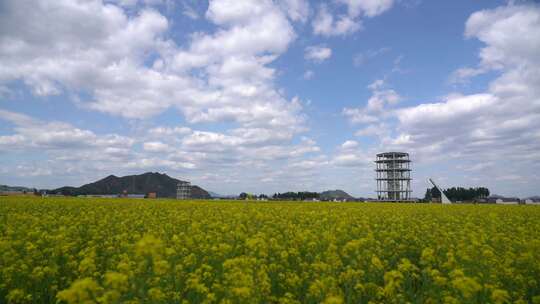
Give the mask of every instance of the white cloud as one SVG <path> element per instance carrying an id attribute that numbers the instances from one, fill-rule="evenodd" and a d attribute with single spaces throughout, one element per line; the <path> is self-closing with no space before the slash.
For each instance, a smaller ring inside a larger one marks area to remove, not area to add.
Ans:
<path id="1" fill-rule="evenodd" d="M 381 117 L 389 116 L 391 113 L 388 108 L 395 105 L 402 99 L 400 95 L 392 89 L 386 89 L 387 86 L 384 80 L 379 79 L 367 86 L 372 92 L 372 96 L 369 98 L 365 107 L 357 108 L 344 108 L 341 113 L 348 118 L 351 123 L 364 124 L 374 123 L 379 121 Z"/>
<path id="2" fill-rule="evenodd" d="M 540 30 L 539 23 L 540 13 L 538 5 L 511 5 L 495 9 L 478 11 L 470 16 L 466 23 L 465 35 L 469 38 L 476 38 L 487 45 L 481 49 L 479 54 L 481 61 L 481 65 L 488 66 L 494 68 L 512 68 L 523 64 L 528 65 L 532 62 L 540 60 L 540 55 L 538 51 L 540 47 Z"/>
<path id="3" fill-rule="evenodd" d="M 281 0 L 277 2 L 281 5 L 280 6 L 287 14 L 291 20 L 295 21 L 306 22 L 309 16 L 310 10 L 309 2 L 305 0 Z"/>
<path id="4" fill-rule="evenodd" d="M 187 127 L 156 127 L 149 130 L 149 133 L 154 135 L 156 136 L 177 135 L 185 135 L 191 133 L 191 129 Z"/>
<path id="5" fill-rule="evenodd" d="M 482 116 L 482 111 L 494 107 L 497 101 L 491 94 L 479 94 L 477 95 L 472 95 L 452 98 L 447 101 L 438 103 L 424 104 L 409 108 L 398 110 L 397 117 L 403 125 L 409 128 L 413 126 L 418 126 L 422 128 L 429 127 L 435 127 L 448 124 L 452 124 L 459 121 L 469 121 L 474 120 Z"/>
<path id="6" fill-rule="evenodd" d="M 155 141 L 151 142 L 147 142 L 143 143 L 143 148 L 145 151 L 154 152 L 167 152 L 171 150 L 171 147 L 168 145 L 162 142 L 158 141 Z"/>
<path id="7" fill-rule="evenodd" d="M 340 146 L 344 149 L 352 149 L 358 147 L 358 142 L 353 140 L 347 140 Z"/>
<path id="8" fill-rule="evenodd" d="M 206 17 L 218 27 L 213 33 L 194 33 L 187 46 L 180 46 L 166 37 L 170 27 L 168 20 L 157 11 L 145 7 L 132 16 L 116 5 L 93 2 L 77 3 L 58 1 L 53 4 L 40 3 L 30 8 L 21 1 L 8 1 L 0 14 L 0 65 L 4 66 L 0 73 L 0 84 L 21 79 L 38 95 L 89 93 L 90 99 L 77 96 L 81 106 L 98 111 L 130 118 L 146 118 L 154 116 L 171 107 L 180 109 L 189 123 L 223 121 L 233 121 L 245 126 L 257 125 L 286 126 L 296 129 L 304 122 L 298 106 L 282 96 L 273 85 L 275 70 L 267 66 L 283 52 L 295 38 L 295 34 L 284 12 L 271 1 L 217 1 L 210 1 Z M 21 19 L 16 16 L 34 11 L 35 16 Z M 193 73 L 193 69 L 202 69 L 203 73 Z M 78 20 L 86 20 L 84 27 Z"/>
<path id="9" fill-rule="evenodd" d="M 478 68 L 462 67 L 453 72 L 449 79 L 450 83 L 457 84 L 463 83 L 467 83 L 470 79 L 474 77 L 482 74 L 486 72 L 487 70 L 482 68 Z"/>
<path id="10" fill-rule="evenodd" d="M 367 154 L 360 151 L 342 151 L 333 157 L 330 163 L 335 166 L 340 167 L 360 167 L 367 168 L 371 165 L 373 156 Z"/>
<path id="11" fill-rule="evenodd" d="M 154 170 L 158 168 L 163 170 L 164 169 L 168 169 L 184 171 L 186 169 L 195 169 L 196 165 L 192 163 L 186 162 L 181 162 L 160 158 L 138 158 L 140 159 L 133 160 L 128 162 L 123 165 L 125 168 L 132 169 L 152 169 Z"/>
<path id="12" fill-rule="evenodd" d="M 323 158 L 315 158 L 313 159 L 308 159 L 295 162 L 289 164 L 289 167 L 294 169 L 309 170 L 317 171 L 322 169 L 325 166 L 329 164 L 329 162 Z"/>
<path id="13" fill-rule="evenodd" d="M 362 28 L 362 22 L 361 17 L 375 17 L 390 9 L 394 5 L 394 0 L 340 0 L 336 3 L 345 5 L 347 8 L 347 14 L 342 14 L 335 17 L 329 10 L 328 6 L 324 4 L 320 5 L 316 16 L 312 23 L 314 33 L 325 36 L 336 36 L 341 35 L 345 36 L 356 32 Z"/>
<path id="14" fill-rule="evenodd" d="M 418 159 L 437 161 L 443 160 L 465 162 L 473 164 L 485 163 L 498 165 L 481 167 L 471 165 L 471 170 L 460 166 L 463 171 L 475 170 L 478 178 L 491 184 L 495 183 L 493 177 L 522 176 L 538 170 L 537 164 L 540 159 L 540 79 L 540 69 L 537 63 L 540 58 L 540 7 L 536 5 L 510 5 L 499 8 L 479 11 L 471 15 L 466 24 L 466 37 L 478 39 L 485 44 L 479 51 L 480 61 L 477 69 L 461 70 L 461 76 L 473 76 L 478 73 L 497 70 L 500 75 L 491 82 L 486 91 L 468 95 L 460 95 L 454 94 L 440 101 L 403 108 L 395 111 L 397 122 L 394 136 L 385 136 L 381 143 L 389 149 L 401 149 L 412 152 Z M 522 187 L 509 181 L 505 185 L 497 184 L 502 189 L 511 192 L 511 187 Z M 531 183 L 527 179 L 519 178 L 515 182 Z"/>
<path id="15" fill-rule="evenodd" d="M 395 91 L 391 89 L 386 90 L 374 90 L 372 95 L 369 99 L 366 108 L 367 112 L 380 112 L 384 110 L 387 106 L 391 106 L 396 104 L 402 99 Z"/>
<path id="16" fill-rule="evenodd" d="M 357 136 L 375 136 L 381 138 L 389 137 L 390 136 L 389 131 L 390 127 L 384 123 L 380 123 L 378 124 L 370 124 L 367 126 L 356 131 L 355 134 Z"/>
<path id="17" fill-rule="evenodd" d="M 19 113 L 2 110 L 0 110 L 0 120 L 7 121 L 14 125 L 15 134 L 0 136 L 0 150 L 9 151 L 13 151 L 31 149 L 42 151 L 83 151 L 88 149 L 97 150 L 102 150 L 106 152 L 115 152 L 115 149 L 129 148 L 135 143 L 131 138 L 114 134 L 98 135 L 91 131 L 77 128 L 72 125 L 61 122 L 44 122 Z"/>
<path id="18" fill-rule="evenodd" d="M 314 33 L 325 36 L 349 35 L 361 29 L 362 27 L 361 21 L 356 21 L 348 16 L 341 16 L 337 19 L 329 12 L 326 5 L 321 5 L 315 18 L 312 23 Z"/>
<path id="19" fill-rule="evenodd" d="M 510 5 L 495 9 L 483 10 L 476 12 L 470 16 L 466 23 L 465 37 L 470 38 L 476 38 L 487 45 L 479 52 L 480 62 L 476 68 L 464 67 L 457 70 L 450 76 L 450 81 L 454 83 L 462 83 L 467 82 L 470 78 L 487 72 L 491 70 L 511 69 L 515 69 L 521 66 L 527 66 L 532 62 L 540 60 L 540 56 L 537 51 L 540 47 L 540 36 L 538 7 L 534 5 Z"/>
<path id="20" fill-rule="evenodd" d="M 361 16 L 359 15 L 364 15 L 368 17 L 374 17 L 381 14 L 389 9 L 393 6 L 394 2 L 393 0 L 339 0 L 339 2 L 347 5 L 348 11 L 349 16 L 354 17 Z"/>
<path id="21" fill-rule="evenodd" d="M 247 1 L 211 0 L 204 16 L 212 25 L 209 32 L 192 32 L 181 45 L 171 35 L 174 23 L 151 6 L 173 5 L 168 1 L 150 3 L 135 1 L 107 2 L 93 1 L 82 2 L 62 1 L 32 3 L 10 0 L 3 3 L 0 18 L 0 87 L 9 89 L 13 82 L 23 82 L 36 96 L 61 95 L 72 97 L 77 106 L 128 119 L 137 119 L 137 125 L 151 126 L 151 118 L 170 109 L 177 110 L 184 116 L 185 126 L 156 126 L 137 131 L 135 139 L 115 134 L 103 135 L 65 123 L 40 121 L 13 113 L 2 114 L 30 124 L 18 123 L 12 133 L 0 137 L 0 149 L 24 151 L 43 149 L 55 166 L 75 175 L 87 172 L 132 172 L 153 167 L 183 174 L 189 170 L 193 176 L 204 176 L 203 169 L 233 179 L 240 168 L 277 166 L 289 160 L 299 161 L 304 155 L 321 151 L 315 142 L 296 138 L 307 129 L 299 97 L 287 98 L 281 89 L 275 86 L 276 68 L 271 65 L 297 39 L 291 22 L 306 22 L 309 15 L 309 5 L 307 1 L 293 0 L 273 1 L 269 0 Z M 225 126 L 217 131 L 193 130 L 192 124 L 202 125 L 216 122 Z M 190 18 L 203 17 L 202 12 L 195 12 L 190 5 L 177 7 Z M 40 128 L 48 128 L 47 132 L 38 133 Z"/>
<path id="22" fill-rule="evenodd" d="M 332 53 L 332 49 L 329 48 L 323 45 L 318 45 L 320 46 L 309 46 L 305 48 L 305 56 L 304 54 L 305 59 L 314 61 L 315 62 L 319 63 L 324 61 L 331 57 Z"/>
<path id="23" fill-rule="evenodd" d="M 342 112 L 342 114 L 348 118 L 351 123 L 365 124 L 370 123 L 376 122 L 379 120 L 377 116 L 368 114 L 364 109 L 356 108 L 344 108 Z"/>

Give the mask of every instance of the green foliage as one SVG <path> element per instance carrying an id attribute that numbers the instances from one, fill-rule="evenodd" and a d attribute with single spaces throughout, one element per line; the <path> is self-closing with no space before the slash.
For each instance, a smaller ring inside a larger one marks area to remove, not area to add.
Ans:
<path id="1" fill-rule="evenodd" d="M 300 200 L 315 199 L 319 199 L 320 195 L 316 192 L 286 192 L 284 193 L 275 193 L 272 197 L 274 198 L 272 199 L 287 200 Z"/>
<path id="2" fill-rule="evenodd" d="M 490 193 L 489 189 L 484 187 L 470 188 L 457 187 L 454 187 L 444 190 L 444 194 L 452 201 L 472 201 L 483 198 L 487 198 Z M 434 188 L 428 188 L 423 200 L 430 201 L 434 198 L 440 198 L 441 194 L 437 188 L 433 187 Z"/>

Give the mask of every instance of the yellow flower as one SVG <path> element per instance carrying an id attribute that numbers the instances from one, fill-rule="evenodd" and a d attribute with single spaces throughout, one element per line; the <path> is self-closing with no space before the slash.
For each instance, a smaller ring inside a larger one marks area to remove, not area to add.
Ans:
<path id="1" fill-rule="evenodd" d="M 101 289 L 97 283 L 90 278 L 86 278 L 75 281 L 68 289 L 59 292 L 57 295 L 57 299 L 65 301 L 69 304 L 74 303 L 93 303 Z"/>
<path id="2" fill-rule="evenodd" d="M 326 304 L 342 304 L 343 302 L 343 298 L 339 296 L 330 296 L 326 298 L 323 303 Z"/>
<path id="3" fill-rule="evenodd" d="M 148 295 L 151 301 L 152 300 L 154 302 L 159 302 L 165 300 L 166 298 L 165 294 L 162 292 L 160 288 L 155 287 L 148 290 Z"/>
<path id="4" fill-rule="evenodd" d="M 105 274 L 105 284 L 109 286 L 113 289 L 123 292 L 128 290 L 129 286 L 128 279 L 127 275 L 121 273 L 115 272 L 109 272 Z"/>
<path id="5" fill-rule="evenodd" d="M 371 259 L 371 264 L 377 269 L 382 270 L 384 267 L 381 261 L 378 257 L 374 255 Z"/>
<path id="6" fill-rule="evenodd" d="M 30 298 L 31 300 L 31 295 L 26 295 L 24 291 L 20 289 L 13 289 L 8 293 L 7 298 L 6 297 L 8 303 L 20 303 L 29 302 Z"/>
<path id="7" fill-rule="evenodd" d="M 494 290 L 493 290 L 491 294 L 491 298 L 493 301 L 493 303 L 499 304 L 506 303 L 508 302 L 510 298 L 508 293 L 506 290 L 496 289 Z"/>

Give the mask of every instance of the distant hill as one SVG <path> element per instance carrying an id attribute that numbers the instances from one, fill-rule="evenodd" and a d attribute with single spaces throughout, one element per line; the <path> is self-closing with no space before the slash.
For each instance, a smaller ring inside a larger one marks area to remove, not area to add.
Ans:
<path id="1" fill-rule="evenodd" d="M 111 175 L 92 183 L 86 184 L 80 187 L 63 187 L 48 191 L 52 193 L 61 193 L 65 195 L 92 195 L 121 194 L 125 190 L 130 194 L 146 194 L 150 192 L 156 192 L 158 197 L 165 197 L 172 198 L 176 197 L 176 189 L 177 185 L 180 180 L 170 177 L 164 174 L 148 172 L 140 175 L 134 175 L 119 177 Z M 199 186 L 193 185 L 191 190 L 192 198 L 201 199 L 207 199 L 211 198 L 210 194 Z"/>
<path id="2" fill-rule="evenodd" d="M 353 197 L 344 191 L 342 190 L 328 190 L 320 193 L 320 199 L 323 200 L 329 200 L 338 199 L 342 200 L 343 199 L 347 199 L 351 200 L 355 198 Z"/>
<path id="3" fill-rule="evenodd" d="M 208 190 L 209 195 L 213 198 L 220 198 L 224 196 L 215 192 L 209 191 Z"/>
<path id="4" fill-rule="evenodd" d="M 35 190 L 30 188 L 24 187 L 14 186 L 0 185 L 0 192 L 32 192 Z"/>
<path id="5" fill-rule="evenodd" d="M 208 192 L 212 198 L 221 198 L 223 199 L 228 198 L 226 199 L 231 198 L 236 198 L 239 196 L 237 195 L 225 195 L 210 191 L 208 191 Z"/>

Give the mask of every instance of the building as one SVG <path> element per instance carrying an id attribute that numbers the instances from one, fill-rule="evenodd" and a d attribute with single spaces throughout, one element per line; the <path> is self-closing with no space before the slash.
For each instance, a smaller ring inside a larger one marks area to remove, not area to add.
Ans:
<path id="1" fill-rule="evenodd" d="M 191 198 L 191 183 L 186 181 L 179 181 L 177 185 L 177 193 L 176 198 L 179 199 L 185 200 Z"/>
<path id="2" fill-rule="evenodd" d="M 526 204 L 540 204 L 540 197 L 529 197 L 531 198 L 527 198 L 524 200 L 522 201 Z"/>
<path id="3" fill-rule="evenodd" d="M 488 198 L 488 202 L 490 203 L 501 204 L 513 205 L 518 204 L 520 203 L 520 199 L 516 197 L 508 197 L 496 196 L 492 196 Z"/>
<path id="4" fill-rule="evenodd" d="M 143 199 L 145 198 L 145 195 L 143 194 L 128 194 L 124 197 L 130 198 Z"/>
<path id="5" fill-rule="evenodd" d="M 400 152 L 386 152 L 377 154 L 376 161 L 375 160 L 376 165 L 377 197 L 379 201 L 390 201 L 394 202 L 403 201 L 409 201 L 411 197 L 411 171 L 409 155 L 408 153 Z"/>
<path id="6" fill-rule="evenodd" d="M 147 192 L 146 198 L 151 199 L 156 199 L 157 197 L 157 196 L 156 192 L 149 192 L 148 194 Z"/>
<path id="7" fill-rule="evenodd" d="M 502 198 L 497 198 L 495 202 L 497 204 L 504 204 L 513 205 L 518 204 L 520 203 L 520 199 L 516 197 L 506 197 Z"/>

